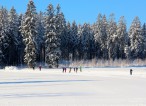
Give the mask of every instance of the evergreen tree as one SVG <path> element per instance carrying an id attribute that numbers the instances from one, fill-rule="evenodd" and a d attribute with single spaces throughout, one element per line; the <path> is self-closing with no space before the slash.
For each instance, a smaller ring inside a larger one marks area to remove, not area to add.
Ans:
<path id="1" fill-rule="evenodd" d="M 108 59 L 108 55 L 107 42 L 107 26 L 108 28 L 107 24 L 108 26 L 105 14 L 102 18 L 101 14 L 99 14 L 98 17 L 96 30 L 97 30 L 95 34 L 96 45 L 97 47 L 96 46 L 98 53 L 99 57 L 98 58 Z"/>
<path id="2" fill-rule="evenodd" d="M 89 49 L 91 41 L 92 38 L 93 40 L 93 36 L 91 36 L 90 25 L 85 23 L 82 28 L 82 34 L 80 39 L 81 41 L 81 54 L 83 59 L 85 60 L 89 59 Z"/>
<path id="3" fill-rule="evenodd" d="M 61 52 L 62 42 L 61 41 L 63 37 L 61 36 L 64 36 L 65 32 L 66 23 L 64 15 L 61 11 L 60 5 L 58 4 L 56 8 L 57 11 L 56 12 L 55 20 L 56 24 L 56 32 L 57 36 L 56 34 L 58 44 L 57 45 L 58 53 L 57 57 L 58 55 L 58 60 L 56 61 L 59 61 L 61 57 Z"/>
<path id="4" fill-rule="evenodd" d="M 114 60 L 118 58 L 118 54 L 117 56 L 118 50 L 118 46 L 119 42 L 117 42 L 118 37 L 116 32 L 117 28 L 117 26 L 114 18 L 114 14 L 111 14 L 110 17 L 108 24 L 108 32 L 107 30 L 108 37 L 106 38 L 108 38 L 107 42 L 109 57 L 109 59 L 113 59 Z"/>
<path id="5" fill-rule="evenodd" d="M 65 35 L 67 36 L 64 36 L 64 42 L 65 40 L 64 45 L 65 47 L 66 45 L 65 49 L 66 48 L 65 50 L 67 51 L 65 52 L 69 61 L 70 57 L 71 59 L 70 55 L 72 54 L 71 50 L 72 52 L 71 48 L 72 50 L 72 44 L 70 40 L 71 40 L 71 26 L 69 22 L 67 22 L 66 29 L 66 34 Z M 63 52 L 63 54 L 64 54 L 64 53 Z"/>
<path id="6" fill-rule="evenodd" d="M 17 16 L 16 11 L 13 6 L 11 10 L 10 9 L 9 18 L 9 29 L 10 27 L 9 31 L 9 35 L 10 43 L 8 53 L 9 51 L 8 58 L 9 56 L 8 60 L 8 64 L 11 65 L 13 65 L 17 63 L 18 65 L 18 60 L 17 62 L 18 58 L 18 47 L 20 44 L 20 42 L 18 38 L 19 27 L 18 26 L 18 14 Z"/>
<path id="7" fill-rule="evenodd" d="M 108 33 L 107 35 L 108 28 L 108 24 L 105 14 L 102 18 L 102 31 L 101 29 L 102 33 L 102 36 L 100 38 L 101 43 L 99 44 L 101 45 L 102 57 L 104 59 L 108 59 L 108 54 L 107 41 Z"/>
<path id="8" fill-rule="evenodd" d="M 36 40 L 37 36 L 36 23 L 36 8 L 33 1 L 31 0 L 30 0 L 27 7 L 27 12 L 25 13 L 24 22 L 23 22 L 21 31 L 23 36 L 23 40 L 25 44 L 25 51 L 24 62 L 30 67 L 31 67 L 35 66 L 36 62 L 36 58 L 37 48 L 36 50 L 37 44 Z"/>
<path id="9" fill-rule="evenodd" d="M 89 42 L 88 46 L 89 44 L 88 49 L 88 54 L 87 52 L 88 56 L 88 59 L 92 59 L 96 56 L 94 56 L 95 52 L 95 42 L 94 33 L 92 29 L 92 25 L 91 27 L 89 23 L 89 27 L 88 25 L 89 29 L 88 28 L 89 33 L 89 40 L 88 38 Z"/>
<path id="10" fill-rule="evenodd" d="M 142 29 L 142 33 L 144 40 L 144 44 L 142 45 L 144 45 L 143 58 L 144 60 L 146 57 L 146 24 L 144 22 Z"/>
<path id="11" fill-rule="evenodd" d="M 44 50 L 45 46 L 43 45 L 45 45 L 44 38 L 45 29 L 44 26 L 45 28 L 44 23 L 44 15 L 41 11 L 37 16 L 37 29 L 38 35 L 36 39 L 37 45 L 37 61 L 42 62 L 43 61 L 44 63 Z"/>
<path id="12" fill-rule="evenodd" d="M 131 27 L 130 25 L 129 35 L 130 39 L 130 43 L 131 55 L 133 59 L 138 58 L 139 58 L 143 59 L 145 52 L 144 54 L 145 50 L 146 40 L 144 36 L 143 35 L 143 34 L 140 21 L 139 18 L 140 17 L 135 17 L 135 19 L 133 21 Z"/>
<path id="13" fill-rule="evenodd" d="M 69 59 L 68 55 L 69 57 L 68 51 L 68 47 L 67 42 L 68 44 L 67 30 L 66 22 L 64 16 L 65 15 L 62 15 L 63 19 L 63 26 L 64 26 L 63 30 L 61 34 L 61 47 L 60 47 L 62 55 L 61 56 L 62 60 L 68 60 Z"/>
<path id="14" fill-rule="evenodd" d="M 71 33 L 69 41 L 70 41 L 71 47 L 71 52 L 73 57 L 73 61 L 75 59 L 77 59 L 77 52 L 78 38 L 77 34 L 78 32 L 78 28 L 75 21 L 72 23 L 71 29 Z"/>
<path id="15" fill-rule="evenodd" d="M 2 67 L 4 64 L 8 64 L 7 58 L 8 54 L 7 52 L 8 50 L 10 40 L 8 35 L 9 33 L 9 27 L 8 20 L 7 16 L 8 18 L 8 13 L 6 9 L 2 7 L 1 9 L 0 7 L 0 63 Z"/>
<path id="16" fill-rule="evenodd" d="M 45 19 L 45 49 L 46 47 L 45 52 L 45 60 L 48 65 L 50 68 L 57 67 L 58 67 L 58 63 L 60 56 L 60 47 L 59 49 L 60 42 L 58 40 L 58 36 L 56 30 L 56 17 L 54 13 L 54 9 L 52 4 L 51 3 L 48 7 Z"/>
<path id="17" fill-rule="evenodd" d="M 25 45 L 23 41 L 23 37 L 21 31 L 23 25 L 24 19 L 24 18 L 23 14 L 20 14 L 18 18 L 18 30 L 19 28 L 18 35 L 18 39 L 19 43 L 18 48 L 18 64 L 22 65 L 24 62 L 24 58 L 23 60 L 24 54 Z"/>
<path id="18" fill-rule="evenodd" d="M 79 39 L 78 40 L 78 59 L 81 60 L 82 58 L 82 53 L 83 55 L 82 50 L 82 46 L 81 42 L 83 41 L 81 41 L 82 35 L 82 27 L 79 23 L 78 28 L 78 33 L 77 34 Z"/>
<path id="19" fill-rule="evenodd" d="M 144 36 L 146 37 L 146 24 L 144 23 L 142 27 L 142 31 Z"/>
<path id="20" fill-rule="evenodd" d="M 102 15 L 100 14 L 98 14 L 97 22 L 95 23 L 94 28 L 94 32 L 95 44 L 96 58 L 99 59 L 97 58 L 102 58 L 101 51 L 101 47 L 102 43 L 103 43 L 101 39 L 102 35 Z"/>
<path id="21" fill-rule="evenodd" d="M 118 39 L 117 37 L 118 49 L 118 58 L 120 58 L 124 59 L 125 57 L 124 48 L 125 50 L 126 44 L 128 47 L 128 40 L 129 40 L 127 32 L 126 23 L 124 17 L 122 16 L 119 21 L 119 23 L 117 27 L 117 35 Z"/>

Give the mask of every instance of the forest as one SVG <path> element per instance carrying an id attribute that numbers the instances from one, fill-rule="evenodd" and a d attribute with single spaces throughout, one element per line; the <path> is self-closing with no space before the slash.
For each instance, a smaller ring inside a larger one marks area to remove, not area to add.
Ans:
<path id="1" fill-rule="evenodd" d="M 146 24 L 141 25 L 139 17 L 137 16 L 134 18 L 129 29 L 127 27 L 125 18 L 122 15 L 117 23 L 115 20 L 115 17 L 113 13 L 107 19 L 106 15 L 102 14 L 98 14 L 96 22 L 92 24 L 86 23 L 82 24 L 78 24 L 74 21 L 75 22 L 67 22 L 63 13 L 60 6 L 55 7 L 51 4 L 48 5 L 45 12 L 37 12 L 34 2 L 30 0 L 27 7 L 25 14 L 18 14 L 13 6 L 10 11 L 3 7 L 0 7 L 0 67 L 12 65 L 14 66 L 18 66 L 23 64 L 31 68 L 37 64 L 37 63 L 41 64 L 46 63 L 50 69 L 51 68 L 58 67 L 59 63 L 64 60 L 81 61 L 89 61 L 93 59 L 100 60 L 119 60 L 117 59 L 124 60 L 131 60 L 140 59 L 144 60 L 146 57 Z"/>

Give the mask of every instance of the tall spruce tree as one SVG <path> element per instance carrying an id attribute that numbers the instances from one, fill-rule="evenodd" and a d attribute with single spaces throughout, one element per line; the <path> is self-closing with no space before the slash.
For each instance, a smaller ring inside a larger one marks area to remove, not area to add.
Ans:
<path id="1" fill-rule="evenodd" d="M 71 26 L 71 30 L 70 41 L 72 47 L 71 48 L 72 55 L 73 57 L 72 56 L 73 60 L 78 58 L 76 57 L 77 55 L 77 49 L 78 45 L 77 47 L 78 43 L 78 38 L 77 34 L 78 32 L 78 28 L 75 21 L 74 21 Z"/>
<path id="2" fill-rule="evenodd" d="M 10 27 L 9 32 L 10 43 L 8 53 L 9 51 L 9 56 L 8 54 L 9 60 L 8 58 L 9 65 L 14 65 L 18 64 L 18 56 L 19 58 L 18 53 L 18 48 L 20 44 L 20 42 L 18 38 L 19 27 L 18 26 L 18 16 L 15 9 L 14 8 L 13 6 L 11 10 L 10 9 L 9 18 L 9 29 Z"/>
<path id="3" fill-rule="evenodd" d="M 102 43 L 103 43 L 101 39 L 102 35 L 102 15 L 100 14 L 98 14 L 97 21 L 94 26 L 94 32 L 95 44 L 96 58 L 96 59 L 101 58 L 102 58 L 101 51 L 101 47 Z"/>
<path id="4" fill-rule="evenodd" d="M 27 6 L 27 12 L 25 13 L 24 22 L 23 22 L 21 31 L 23 36 L 23 40 L 25 44 L 25 52 L 24 61 L 30 68 L 36 65 L 36 53 L 37 51 L 36 46 L 37 48 L 36 44 L 37 46 L 36 40 L 37 36 L 36 23 L 36 8 L 33 1 L 31 0 L 30 0 Z"/>
<path id="5" fill-rule="evenodd" d="M 57 67 L 58 67 L 58 64 L 60 56 L 60 50 L 59 46 L 60 44 L 56 29 L 56 17 L 54 13 L 54 9 L 52 4 L 48 4 L 50 5 L 48 6 L 46 15 L 45 20 L 45 61 L 48 65 L 50 68 Z"/>
<path id="6" fill-rule="evenodd" d="M 130 39 L 130 43 L 131 55 L 133 59 L 138 58 L 139 58 L 143 59 L 145 52 L 144 54 L 145 51 L 146 39 L 143 35 L 141 24 L 140 19 L 139 21 L 139 17 L 135 17 L 133 21 L 131 27 L 130 25 L 129 35 Z"/>
<path id="7" fill-rule="evenodd" d="M 125 50 L 126 45 L 128 45 L 128 41 L 129 39 L 127 31 L 126 24 L 124 17 L 123 15 L 122 17 L 120 17 L 119 23 L 117 27 L 117 35 L 118 39 L 117 37 L 118 47 L 118 58 L 120 58 L 124 59 L 125 57 L 124 48 Z"/>
<path id="8" fill-rule="evenodd" d="M 108 34 L 107 33 L 108 27 L 108 23 L 105 15 L 103 15 L 102 20 L 102 29 L 101 27 L 102 31 L 101 29 L 102 36 L 100 38 L 100 46 L 102 54 L 102 58 L 104 59 L 108 59 L 108 54 L 107 41 Z"/>
<path id="9" fill-rule="evenodd" d="M 81 60 L 82 58 L 82 47 L 81 43 L 82 31 L 82 27 L 79 23 L 78 28 L 78 33 L 77 34 L 79 39 L 78 40 L 78 60 Z"/>
<path id="10" fill-rule="evenodd" d="M 71 51 L 72 47 L 72 44 L 70 40 L 71 40 L 71 27 L 70 22 L 67 22 L 65 33 L 66 32 L 65 36 L 66 35 L 64 38 L 65 43 L 64 43 L 66 47 L 65 46 L 66 50 L 65 48 L 66 52 L 65 54 L 67 55 L 67 60 L 71 59 L 70 58 L 69 56 L 72 52 L 71 53 L 72 49 Z M 63 54 L 64 54 L 64 53 L 63 52 Z"/>
<path id="11" fill-rule="evenodd" d="M 111 14 L 110 17 L 108 24 L 108 32 L 107 30 L 108 38 L 107 45 L 108 47 L 109 59 L 113 59 L 114 60 L 118 58 L 118 54 L 117 56 L 118 50 L 118 44 L 117 39 L 118 39 L 116 31 L 117 30 L 117 26 L 115 21 L 114 14 Z"/>
<path id="12" fill-rule="evenodd" d="M 86 60 L 89 59 L 89 52 L 90 42 L 92 38 L 90 34 L 91 34 L 90 29 L 90 25 L 85 23 L 82 28 L 82 34 L 80 39 L 81 41 L 81 51 L 82 59 Z"/>
<path id="13" fill-rule="evenodd" d="M 57 36 L 56 34 L 57 39 L 56 43 L 57 41 L 57 46 L 56 50 L 58 50 L 55 52 L 59 52 L 57 54 L 58 59 L 55 61 L 59 61 L 61 58 L 61 52 L 62 54 L 61 50 L 62 44 L 61 39 L 62 41 L 62 35 L 63 37 L 65 33 L 66 23 L 65 18 L 63 12 L 61 12 L 61 8 L 59 4 L 58 4 L 56 8 L 55 20 L 56 26 L 56 32 Z"/>
<path id="14" fill-rule="evenodd" d="M 9 37 L 8 33 L 9 35 L 9 30 L 8 17 L 8 12 L 5 8 L 1 7 L 0 10 L 0 66 L 5 66 L 3 65 L 8 64 L 8 60 L 7 62 L 8 58 L 7 59 L 8 55 L 8 51 L 7 53 L 8 49 L 10 40 Z"/>
<path id="15" fill-rule="evenodd" d="M 18 58 L 17 56 L 18 60 L 18 64 L 20 65 L 24 64 L 24 58 L 23 60 L 24 54 L 25 45 L 23 41 L 23 37 L 21 31 L 21 26 L 23 26 L 22 23 L 23 25 L 24 18 L 23 14 L 20 14 L 18 18 L 18 30 L 19 28 L 18 35 L 18 39 L 19 43 L 18 48 Z"/>
<path id="16" fill-rule="evenodd" d="M 41 12 L 37 15 L 37 29 L 38 35 L 36 39 L 37 45 L 37 61 L 41 63 L 44 62 L 44 50 L 45 46 L 44 37 L 45 30 L 44 26 L 45 28 L 44 23 L 44 14 L 45 13 Z"/>

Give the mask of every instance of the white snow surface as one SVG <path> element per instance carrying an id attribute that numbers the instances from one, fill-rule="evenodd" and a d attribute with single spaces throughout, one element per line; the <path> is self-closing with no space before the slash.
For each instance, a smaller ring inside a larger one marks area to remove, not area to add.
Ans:
<path id="1" fill-rule="evenodd" d="M 34 70 L 25 68 L 21 69 L 15 68 L 8 68 L 0 70 L 0 106 L 146 106 L 146 67 L 138 67 L 133 69 L 133 73 L 132 77 L 129 73 L 130 68 L 83 68 L 81 72 L 76 73 L 74 72 L 68 73 L 69 69 L 67 69 L 67 73 L 62 73 L 62 69 L 42 69 L 40 72 L 38 68 Z"/>

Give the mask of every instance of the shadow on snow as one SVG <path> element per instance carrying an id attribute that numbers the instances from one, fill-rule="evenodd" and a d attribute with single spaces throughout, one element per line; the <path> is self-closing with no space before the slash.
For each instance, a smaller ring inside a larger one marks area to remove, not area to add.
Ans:
<path id="1" fill-rule="evenodd" d="M 64 83 L 71 82 L 81 82 L 94 81 L 92 80 L 54 80 L 52 81 L 22 81 L 8 82 L 0 82 L 0 85 L 7 84 L 29 84 L 42 83 L 47 83 L 60 82 L 58 83 L 66 82 Z"/>

